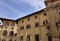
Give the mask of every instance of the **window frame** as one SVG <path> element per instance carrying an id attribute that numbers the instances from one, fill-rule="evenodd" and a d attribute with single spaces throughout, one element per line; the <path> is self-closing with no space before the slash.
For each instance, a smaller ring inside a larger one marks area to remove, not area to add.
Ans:
<path id="1" fill-rule="evenodd" d="M 25 27 L 28 29 L 32 28 L 31 27 L 31 25 L 29 24 Z"/>
<path id="2" fill-rule="evenodd" d="M 39 23 L 37 21 L 35 24 L 35 27 L 39 27 Z"/>

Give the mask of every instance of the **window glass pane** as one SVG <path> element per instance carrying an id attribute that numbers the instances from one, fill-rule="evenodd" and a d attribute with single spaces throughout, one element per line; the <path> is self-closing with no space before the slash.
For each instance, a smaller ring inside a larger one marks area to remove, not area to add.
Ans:
<path id="1" fill-rule="evenodd" d="M 48 41 L 52 41 L 52 37 L 50 36 L 48 36 Z"/>
<path id="2" fill-rule="evenodd" d="M 39 27 L 39 23 L 37 23 L 39 22 L 35 23 L 35 27 Z"/>
<path id="3" fill-rule="evenodd" d="M 3 33 L 4 36 L 8 35 L 7 34 L 7 30 L 4 30 Z"/>
<path id="4" fill-rule="evenodd" d="M 24 26 L 23 26 L 19 29 L 24 30 Z"/>
<path id="5" fill-rule="evenodd" d="M 14 32 L 12 31 L 10 31 L 10 36 L 14 36 Z"/>
<path id="6" fill-rule="evenodd" d="M 46 14 L 48 13 L 44 13 L 44 16 L 48 15 Z"/>
<path id="7" fill-rule="evenodd" d="M 37 16 L 35 16 L 35 19 L 37 19 Z"/>
<path id="8" fill-rule="evenodd" d="M 30 41 L 30 35 L 27 35 L 27 41 Z"/>
<path id="9" fill-rule="evenodd" d="M 7 22 L 6 21 L 5 26 L 9 26 L 9 23 Z"/>
<path id="10" fill-rule="evenodd" d="M 11 26 L 15 26 L 15 23 L 11 23 Z"/>
<path id="11" fill-rule="evenodd" d="M 22 20 L 22 24 L 24 21 L 25 20 Z"/>
<path id="12" fill-rule="evenodd" d="M 43 22 L 44 25 L 48 24 L 48 21 L 46 20 L 44 21 Z"/>
<path id="13" fill-rule="evenodd" d="M 15 33 L 15 36 L 17 36 L 17 33 Z"/>
<path id="14" fill-rule="evenodd" d="M 27 29 L 30 29 L 31 27 L 31 25 L 29 23 L 27 26 Z"/>
<path id="15" fill-rule="evenodd" d="M 37 35 L 39 34 L 35 35 L 35 41 L 39 41 L 39 35 Z"/>
<path id="16" fill-rule="evenodd" d="M 13 41 L 11 38 L 9 41 Z"/>
<path id="17" fill-rule="evenodd" d="M 4 38 L 2 41 L 6 41 Z"/>
<path id="18" fill-rule="evenodd" d="M 20 41 L 23 41 L 23 36 L 20 36 Z"/>

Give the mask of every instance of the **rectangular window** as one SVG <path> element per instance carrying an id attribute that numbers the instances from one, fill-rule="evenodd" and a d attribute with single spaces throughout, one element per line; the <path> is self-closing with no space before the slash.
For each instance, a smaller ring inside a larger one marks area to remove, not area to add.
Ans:
<path id="1" fill-rule="evenodd" d="M 30 35 L 27 35 L 27 41 L 30 41 Z"/>
<path id="2" fill-rule="evenodd" d="M 44 13 L 44 16 L 48 15 L 46 14 L 48 13 Z"/>
<path id="3" fill-rule="evenodd" d="M 59 14 L 60 16 L 60 11 Z"/>
<path id="4" fill-rule="evenodd" d="M 48 36 L 48 41 L 52 41 L 52 37 L 50 36 Z"/>
<path id="5" fill-rule="evenodd" d="M 23 36 L 20 36 L 20 41 L 23 41 Z"/>
<path id="6" fill-rule="evenodd" d="M 37 16 L 35 16 L 35 19 L 37 19 Z"/>
<path id="7" fill-rule="evenodd" d="M 35 35 L 35 41 L 39 41 L 39 35 L 37 35 L 39 34 Z"/>
<path id="8" fill-rule="evenodd" d="M 50 29 L 50 26 L 47 26 L 47 29 Z"/>

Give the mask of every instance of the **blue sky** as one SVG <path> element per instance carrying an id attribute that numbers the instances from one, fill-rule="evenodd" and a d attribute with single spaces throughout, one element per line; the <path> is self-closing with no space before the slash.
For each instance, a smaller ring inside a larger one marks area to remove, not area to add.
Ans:
<path id="1" fill-rule="evenodd" d="M 0 0 L 0 17 L 12 19 L 16 19 L 30 14 L 34 12 L 38 11 L 44 8 L 45 8 L 44 1 L 45 0 Z"/>

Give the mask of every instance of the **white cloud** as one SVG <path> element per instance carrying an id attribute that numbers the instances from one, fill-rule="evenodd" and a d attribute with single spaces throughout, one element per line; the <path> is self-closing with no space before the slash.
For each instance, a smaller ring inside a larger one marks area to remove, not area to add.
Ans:
<path id="1" fill-rule="evenodd" d="M 45 6 L 43 1 L 45 0 L 9 0 L 13 2 L 18 2 L 18 5 L 20 1 L 21 1 L 28 4 L 34 8 L 32 9 L 39 10 L 45 7 Z"/>
<path id="2" fill-rule="evenodd" d="M 42 0 L 23 0 L 21 1 L 25 2 L 30 5 L 36 10 L 39 10 L 45 7 L 44 2 L 43 1 L 45 0 L 40 1 Z"/>

